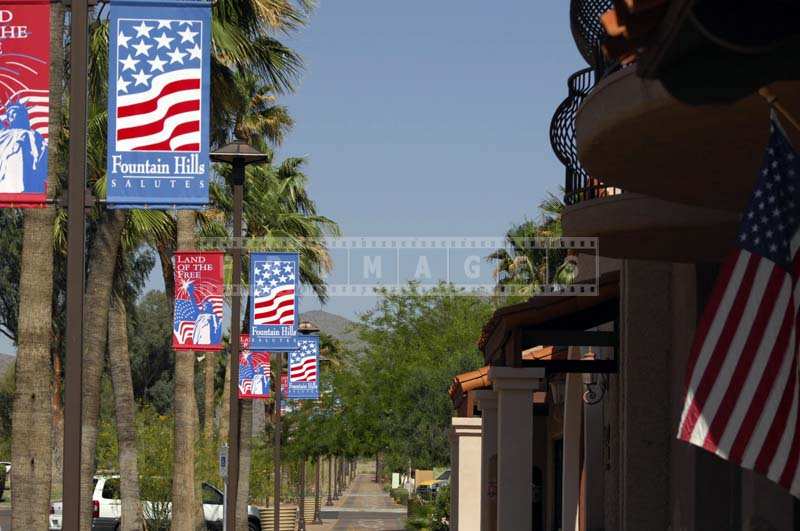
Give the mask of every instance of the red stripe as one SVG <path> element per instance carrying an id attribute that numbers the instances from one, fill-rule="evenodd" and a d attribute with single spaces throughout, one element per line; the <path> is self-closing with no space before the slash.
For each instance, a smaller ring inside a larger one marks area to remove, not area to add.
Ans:
<path id="1" fill-rule="evenodd" d="M 278 292 L 274 295 L 266 299 L 259 301 L 255 302 L 255 308 L 265 307 L 266 306 L 270 306 L 274 299 L 287 295 L 294 294 L 294 289 L 287 289 Z"/>
<path id="2" fill-rule="evenodd" d="M 146 136 L 161 132 L 164 128 L 165 121 L 170 117 L 186 112 L 197 111 L 200 109 L 200 102 L 197 100 L 191 100 L 177 103 L 168 108 L 164 117 L 157 121 L 138 126 L 121 129 L 117 130 L 117 140 L 122 140 Z"/>
<path id="3" fill-rule="evenodd" d="M 196 143 L 192 144 L 188 144 L 176 147 L 171 151 L 178 152 L 193 152 L 200 151 L 200 145 Z"/>
<path id="4" fill-rule="evenodd" d="M 695 333 L 695 337 L 690 356 L 687 364 L 686 393 L 689 384 L 702 347 L 711 326 L 714 321 L 725 292 L 728 286 L 737 262 L 742 251 L 738 250 L 729 255 L 719 273 L 710 298 L 706 305 L 701 319 Z"/>
<path id="5" fill-rule="evenodd" d="M 292 300 L 287 300 L 281 304 L 273 310 L 269 311 L 263 310 L 256 310 L 255 315 L 260 318 L 271 318 L 281 316 L 281 317 L 291 314 L 285 310 L 289 308 L 293 311 L 294 301 Z"/>
<path id="6" fill-rule="evenodd" d="M 258 313 L 254 317 L 260 321 L 267 321 L 260 324 L 291 324 L 291 322 L 287 323 L 280 323 L 280 320 L 288 316 L 293 317 L 295 311 L 291 310 L 286 312 L 279 318 L 272 316 L 264 317 Z"/>
<path id="7" fill-rule="evenodd" d="M 695 392 L 684 422 L 681 432 L 681 438 L 689 440 L 697 421 L 701 414 L 706 401 L 719 373 L 720 368 L 726 356 L 733 338 L 741 323 L 741 318 L 746 306 L 758 265 L 762 259 L 755 255 L 750 255 L 745 273 L 726 320 L 719 338 Z"/>
<path id="8" fill-rule="evenodd" d="M 778 408 L 776 410 L 766 437 L 762 444 L 757 458 L 754 465 L 754 470 L 765 475 L 774 457 L 787 423 L 787 418 L 793 401 L 796 382 L 790 371 L 790 376 L 786 383 Z M 793 362 L 790 369 L 793 373 L 795 369 L 795 363 Z"/>
<path id="9" fill-rule="evenodd" d="M 740 462 L 743 454 L 759 419 L 779 371 L 785 356 L 794 354 L 788 351 L 789 338 L 794 319 L 794 309 L 791 305 L 784 318 L 779 336 L 773 349 L 758 386 L 740 426 L 737 436 L 730 450 L 729 459 L 735 462 Z"/>
<path id="10" fill-rule="evenodd" d="M 135 151 L 171 151 L 170 142 L 175 137 L 185 134 L 200 131 L 200 121 L 183 122 L 174 128 L 169 138 L 159 143 L 134 148 Z"/>
<path id="11" fill-rule="evenodd" d="M 790 489 L 800 461 L 800 437 L 798 437 L 798 430 L 800 430 L 800 410 L 795 420 L 794 431 L 790 453 L 783 471 L 780 477 L 779 484 L 783 486 L 787 489 Z M 791 377 L 796 379 L 796 368 L 795 366 Z"/>
<path id="12" fill-rule="evenodd" d="M 718 443 L 722 437 L 740 393 L 751 368 L 777 300 L 781 288 L 785 280 L 786 274 L 781 268 L 774 268 L 752 326 L 751 331 L 744 346 L 739 360 L 732 375 L 727 389 L 711 424 L 703 446 L 709 451 L 716 452 Z"/>
<path id="13" fill-rule="evenodd" d="M 160 98 L 166 95 L 186 90 L 200 89 L 200 79 L 183 79 L 169 83 L 163 87 L 160 93 L 152 99 L 146 101 L 119 107 L 117 110 L 117 117 L 119 118 L 145 114 L 156 110 Z"/>

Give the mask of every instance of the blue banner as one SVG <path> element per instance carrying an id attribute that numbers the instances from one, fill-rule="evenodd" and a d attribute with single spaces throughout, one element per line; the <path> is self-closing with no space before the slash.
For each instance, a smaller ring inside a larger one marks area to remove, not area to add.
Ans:
<path id="1" fill-rule="evenodd" d="M 185 1 L 120 0 L 112 2 L 109 15 L 109 67 L 107 193 L 108 206 L 119 208 L 203 208 L 208 202 L 208 183 L 211 166 L 209 156 L 211 14 L 209 2 Z"/>
<path id="2" fill-rule="evenodd" d="M 320 344 L 318 336 L 306 336 L 302 335 L 297 339 L 298 349 L 289 353 L 289 377 L 287 398 L 292 399 L 319 399 L 319 364 Z"/>
<path id="3" fill-rule="evenodd" d="M 250 349 L 254 351 L 294 351 L 297 347 L 297 328 L 299 280 L 299 253 L 250 253 Z"/>

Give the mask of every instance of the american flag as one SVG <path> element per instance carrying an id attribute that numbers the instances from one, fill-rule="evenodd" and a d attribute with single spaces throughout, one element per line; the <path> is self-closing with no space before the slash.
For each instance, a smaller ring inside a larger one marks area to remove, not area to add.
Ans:
<path id="1" fill-rule="evenodd" d="M 116 151 L 199 152 L 201 141 L 201 85 L 203 29 L 203 21 L 151 19 L 128 19 L 120 18 L 116 26 L 118 52 L 116 94 Z"/>
<path id="2" fill-rule="evenodd" d="M 176 300 L 175 302 L 174 333 L 179 343 L 183 344 L 191 341 L 193 335 L 195 318 L 197 318 L 197 309 L 193 301 L 189 300 Z"/>
<path id="3" fill-rule="evenodd" d="M 289 325 L 294 324 L 295 303 L 296 263 L 292 261 L 268 260 L 254 261 L 254 273 L 253 277 L 254 287 L 254 325 Z"/>
<path id="4" fill-rule="evenodd" d="M 290 352 L 290 377 L 292 382 L 317 382 L 317 359 L 316 342 L 308 340 L 298 340 L 299 348 L 295 351 Z"/>
<path id="5" fill-rule="evenodd" d="M 697 330 L 687 369 L 686 398 L 677 437 L 748 469 L 761 473 L 790 491 L 795 496 L 800 496 L 798 409 L 797 338 L 800 260 L 797 253 L 800 246 L 800 161 L 777 121 L 773 119 L 764 163 L 752 196 L 743 216 L 737 239 L 737 248 L 725 262 Z"/>

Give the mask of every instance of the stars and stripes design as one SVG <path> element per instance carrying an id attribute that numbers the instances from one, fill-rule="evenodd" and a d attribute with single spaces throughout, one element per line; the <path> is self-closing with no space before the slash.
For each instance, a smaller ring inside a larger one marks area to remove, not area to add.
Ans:
<path id="1" fill-rule="evenodd" d="M 795 496 L 800 496 L 800 441 L 798 407 L 799 398 L 797 357 L 798 305 L 800 301 L 800 255 L 800 161 L 774 116 L 765 160 L 752 196 L 743 216 L 737 240 L 737 248 L 725 262 L 697 330 L 687 369 L 686 396 L 677 438 L 703 448 L 723 458 L 760 473 L 787 489 Z"/>
<path id="2" fill-rule="evenodd" d="M 254 260 L 253 287 L 254 306 L 253 321 L 254 325 L 291 325 L 295 324 L 296 288 L 297 279 L 296 270 L 297 262 L 288 260 Z"/>
<path id="3" fill-rule="evenodd" d="M 5 102 L 0 107 L 0 122 L 2 122 L 4 127 L 8 127 L 10 122 L 8 113 L 8 109 L 15 104 L 21 104 L 26 108 L 31 129 L 41 135 L 47 146 L 49 134 L 49 92 L 46 90 L 41 90 L 24 88 L 15 92 L 9 96 L 4 98 L 0 95 L 0 100 Z M 22 63 L 11 62 L 9 63 L 4 54 L 0 54 L 0 71 L 3 72 L 4 58 L 7 64 L 19 64 L 19 68 L 23 68 Z M 8 88 L 1 79 L 0 84 L 4 88 Z M 0 79 L 4 74 L 0 74 Z M 21 82 L 19 85 L 25 86 Z"/>
<path id="4" fill-rule="evenodd" d="M 187 300 L 175 300 L 175 317 L 174 315 L 175 324 L 173 332 L 178 343 L 182 344 L 191 343 L 193 337 L 194 325 L 197 314 L 197 309 L 193 301 Z"/>
<path id="5" fill-rule="evenodd" d="M 303 382 L 317 382 L 317 374 L 318 350 L 314 341 L 300 339 L 298 342 L 299 349 L 289 354 L 290 359 L 289 374 L 292 383 Z"/>
<path id="6" fill-rule="evenodd" d="M 266 352 L 252 352 L 244 349 L 240 354 L 239 361 L 239 394 L 240 398 L 265 398 L 269 397 L 270 364 L 270 354 Z"/>
<path id="7" fill-rule="evenodd" d="M 201 145 L 201 124 L 203 33 L 206 29 L 201 20 L 180 20 L 119 18 L 115 29 L 117 49 L 116 82 L 116 130 L 114 134 L 117 152 L 145 151 L 156 152 L 199 152 Z"/>

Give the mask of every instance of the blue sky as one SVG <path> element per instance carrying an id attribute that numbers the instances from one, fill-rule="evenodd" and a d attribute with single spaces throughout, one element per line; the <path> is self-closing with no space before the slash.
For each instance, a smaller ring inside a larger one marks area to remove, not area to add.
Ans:
<path id="1" fill-rule="evenodd" d="M 556 192 L 563 183 L 564 170 L 551 151 L 548 135 L 551 116 L 566 93 L 566 78 L 585 65 L 575 47 L 569 29 L 568 2 L 445 0 L 392 2 L 384 0 L 321 0 L 309 27 L 287 42 L 302 53 L 308 69 L 296 93 L 282 99 L 298 122 L 278 155 L 308 155 L 312 192 L 321 213 L 337 220 L 346 236 L 501 236 L 511 223 L 535 215 L 535 207 L 548 191 Z M 333 297 L 327 310 L 350 316 L 375 302 L 369 298 Z M 318 303 L 307 300 L 303 309 L 318 307 Z"/>
<path id="2" fill-rule="evenodd" d="M 278 157 L 307 155 L 312 194 L 321 213 L 339 222 L 345 236 L 501 236 L 512 223 L 534 215 L 537 204 L 548 191 L 556 192 L 563 181 L 564 170 L 551 151 L 548 135 L 551 114 L 566 95 L 566 78 L 584 65 L 570 36 L 567 1 L 505 0 L 501 3 L 472 0 L 417 0 L 398 2 L 383 0 L 321 0 L 308 28 L 284 40 L 303 55 L 308 69 L 295 94 L 281 98 L 297 122 L 295 128 L 278 152 Z M 332 297 L 325 310 L 351 317 L 375 304 L 373 297 Z M 159 270 L 153 273 L 149 288 L 163 289 Z M 302 311 L 320 308 L 318 300 L 303 299 Z M 337 254 L 335 275 L 340 276 L 344 263 Z M 0 340 L 0 351 L 11 352 L 13 347 Z M 430 264 L 435 276 L 437 269 L 434 259 Z"/>

